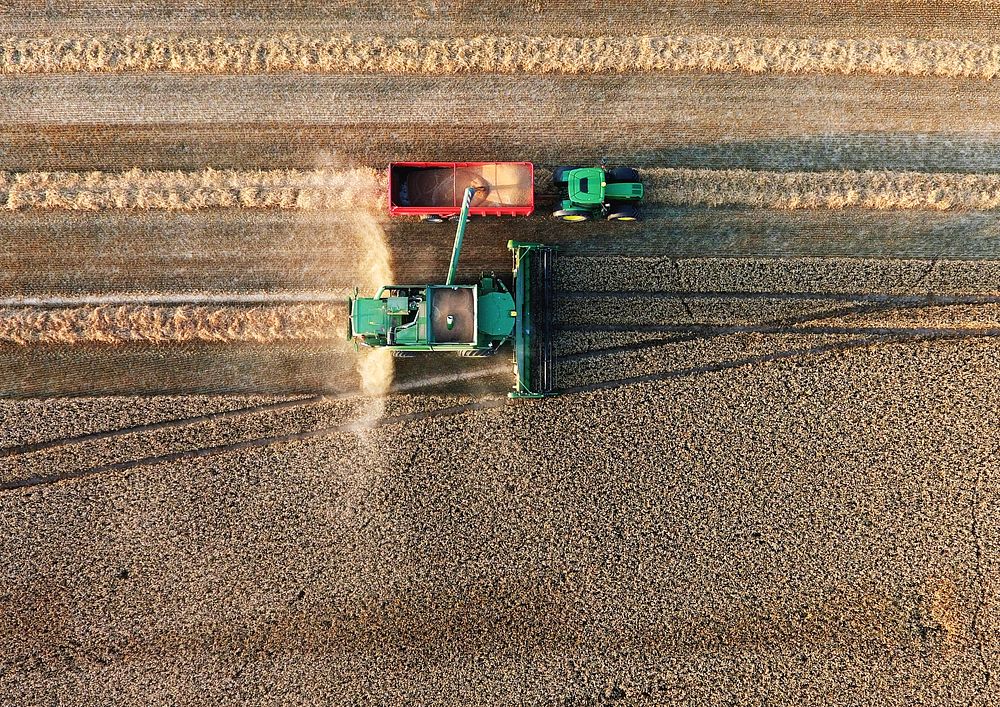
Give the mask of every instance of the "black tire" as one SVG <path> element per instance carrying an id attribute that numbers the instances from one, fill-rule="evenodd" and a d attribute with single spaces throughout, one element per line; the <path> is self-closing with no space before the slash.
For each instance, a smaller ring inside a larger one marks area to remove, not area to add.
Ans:
<path id="1" fill-rule="evenodd" d="M 634 221 L 638 220 L 638 210 L 633 206 L 629 204 L 612 204 L 611 211 L 606 218 L 610 221 Z"/>
<path id="2" fill-rule="evenodd" d="M 610 183 L 624 183 L 639 182 L 640 178 L 638 173 L 635 169 L 626 167 L 618 167 L 608 171 L 607 181 Z"/>
<path id="3" fill-rule="evenodd" d="M 559 187 L 567 186 L 568 182 L 565 176 L 568 172 L 578 168 L 575 166 L 559 166 L 554 169 L 552 180 L 555 185 Z"/>
<path id="4" fill-rule="evenodd" d="M 445 219 L 438 215 L 434 214 L 425 214 L 420 216 L 421 220 L 428 223 L 434 223 L 439 224 L 445 222 Z"/>
<path id="5" fill-rule="evenodd" d="M 553 213 L 553 217 L 564 221 L 573 222 L 581 222 L 590 220 L 592 216 L 591 212 L 583 209 L 575 208 L 569 208 L 571 209 L 558 210 Z"/>
<path id="6" fill-rule="evenodd" d="M 395 349 L 392 352 L 392 357 L 398 359 L 403 359 L 414 358 L 417 353 L 410 351 Z"/>

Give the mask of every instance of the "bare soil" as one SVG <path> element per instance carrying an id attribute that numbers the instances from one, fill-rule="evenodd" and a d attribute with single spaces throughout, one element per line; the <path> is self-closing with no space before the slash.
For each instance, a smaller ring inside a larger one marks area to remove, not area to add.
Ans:
<path id="1" fill-rule="evenodd" d="M 15 704 L 577 704 L 990 705 L 998 696 L 997 469 L 1000 337 L 1000 251 L 993 184 L 1000 165 L 1000 83 L 980 74 L 933 77 L 933 68 L 891 76 L 818 67 L 640 67 L 582 75 L 525 70 L 439 75 L 448 67 L 256 71 L 213 70 L 196 51 L 195 74 L 117 66 L 0 75 L 0 308 L 74 340 L 7 337 L 0 348 L 0 702 Z M 532 160 L 542 174 L 561 164 L 591 164 L 603 157 L 647 170 L 654 196 L 639 224 L 560 224 L 545 217 L 554 193 L 542 184 L 535 217 L 472 221 L 459 277 L 510 270 L 507 239 L 557 243 L 559 398 L 510 402 L 510 353 L 484 360 L 422 357 L 398 361 L 358 355 L 343 338 L 340 303 L 356 286 L 438 280 L 448 265 L 453 228 L 387 218 L 379 181 L 389 160 Z M 788 40 L 800 57 L 811 42 L 947 42 L 948 51 L 1000 42 L 996 3 L 647 2 L 581 5 L 575 2 L 193 3 L 81 0 L 0 8 L 5 38 L 129 36 L 271 37 L 278 33 L 429 42 L 495 36 L 582 37 L 702 36 Z M 272 311 L 262 338 L 231 322 L 186 339 L 150 314 Z M 299 203 L 302 174 L 357 174 L 334 190 L 339 202 Z M 89 340 L 79 315 L 103 308 L 127 315 L 105 318 Z M 320 311 L 296 341 L 287 312 Z"/>

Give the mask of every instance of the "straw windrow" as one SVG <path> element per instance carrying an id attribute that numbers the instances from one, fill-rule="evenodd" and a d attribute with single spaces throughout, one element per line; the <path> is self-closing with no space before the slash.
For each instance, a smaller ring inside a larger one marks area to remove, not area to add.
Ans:
<path id="1" fill-rule="evenodd" d="M 257 37 L 210 37 L 145 34 L 119 37 L 99 36 L 9 37 L 0 40 L 0 74 L 32 74 L 58 72 L 140 72 L 163 71 L 198 74 L 226 74 L 288 72 L 339 73 L 452 74 L 469 72 L 567 74 L 693 71 L 804 74 L 858 74 L 993 78 L 1000 75 L 1000 44 L 967 41 L 898 38 L 852 39 L 727 37 L 704 34 L 653 36 L 564 37 L 513 35 L 437 38 L 276 35 Z"/>
<path id="2" fill-rule="evenodd" d="M 325 304 L 296 304 L 264 307 L 206 306 L 161 307 L 145 305 L 89 306 L 56 309 L 22 308 L 0 309 L 0 345 L 73 344 L 174 343 L 193 342 L 222 343 L 248 342 L 269 344 L 286 341 L 322 340 L 342 337 L 346 316 L 344 307 Z"/>

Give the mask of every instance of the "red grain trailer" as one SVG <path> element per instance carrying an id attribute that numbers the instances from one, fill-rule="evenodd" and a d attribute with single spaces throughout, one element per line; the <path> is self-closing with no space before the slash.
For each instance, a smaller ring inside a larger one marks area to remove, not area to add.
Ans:
<path id="1" fill-rule="evenodd" d="M 438 222 L 459 216 L 465 189 L 472 186 L 476 191 L 469 213 L 480 216 L 529 216 L 534 210 L 533 165 L 528 162 L 401 162 L 389 164 L 389 213 L 393 216 L 419 216 L 425 221 Z"/>

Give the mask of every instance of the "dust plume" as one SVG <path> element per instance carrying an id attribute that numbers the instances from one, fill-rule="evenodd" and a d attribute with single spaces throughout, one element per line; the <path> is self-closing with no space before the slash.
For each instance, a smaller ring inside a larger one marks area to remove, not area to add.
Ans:
<path id="1" fill-rule="evenodd" d="M 373 296 L 381 286 L 394 283 L 391 252 L 382 222 L 385 214 L 380 211 L 387 189 L 385 174 L 371 169 L 345 167 L 335 155 L 321 152 L 316 159 L 316 169 L 309 173 L 306 182 L 314 195 L 341 193 L 345 185 L 343 175 L 349 174 L 352 193 L 369 196 L 352 200 L 351 209 L 337 211 L 336 218 L 329 219 L 331 267 L 335 289 L 358 290 L 359 297 Z M 355 369 L 361 391 L 366 395 L 381 398 L 389 391 L 394 375 L 393 359 L 390 350 L 362 348 L 355 353 L 353 346 L 346 346 L 344 355 L 356 357 Z M 374 420 L 380 418 L 384 408 L 382 400 L 372 400 L 364 418 Z M 320 198 L 319 209 L 331 212 L 328 198 Z M 306 201 L 303 208 L 311 208 L 312 204 Z"/>
<path id="2" fill-rule="evenodd" d="M 361 214 L 354 221 L 354 234 L 360 243 L 360 257 L 357 265 L 359 294 L 363 296 L 373 296 L 382 285 L 393 284 L 391 258 L 384 230 L 371 214 Z M 389 349 L 380 348 L 360 352 L 357 367 L 361 382 L 362 390 L 369 395 L 381 396 L 387 393 L 392 383 L 394 372 L 392 353 Z"/>

